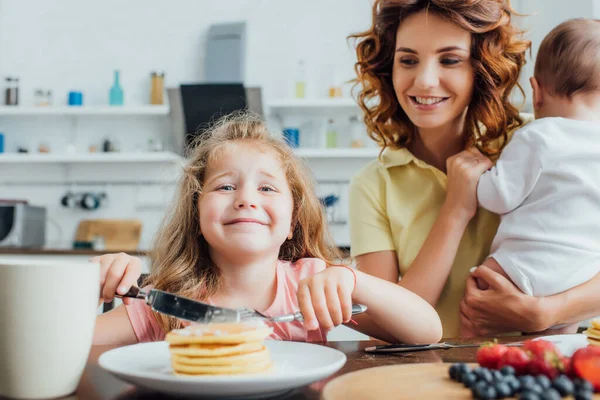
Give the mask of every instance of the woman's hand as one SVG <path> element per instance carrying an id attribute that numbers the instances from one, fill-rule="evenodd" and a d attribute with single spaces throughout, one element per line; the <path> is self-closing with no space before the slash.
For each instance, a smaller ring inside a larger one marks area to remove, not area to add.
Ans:
<path id="1" fill-rule="evenodd" d="M 298 284 L 298 300 L 301 312 L 303 313 L 305 324 L 308 330 L 316 330 L 320 326 L 327 331 L 343 323 L 349 322 L 352 317 L 352 293 L 354 289 L 354 275 L 352 271 L 344 267 L 331 266 L 319 273 L 304 279 Z"/>
<path id="2" fill-rule="evenodd" d="M 543 330 L 547 328 L 544 324 L 539 299 L 522 293 L 515 285 L 499 273 L 493 271 L 485 266 L 479 266 L 468 279 L 465 293 L 460 305 L 460 312 L 461 324 L 465 324 L 468 328 L 478 336 L 487 337 L 498 333 L 519 331 L 526 332 L 534 332 Z M 482 290 L 477 287 L 476 279 L 482 279 L 489 285 L 488 289 Z"/>
<path id="3" fill-rule="evenodd" d="M 100 303 L 112 301 L 116 293 L 123 295 L 133 286 L 137 286 L 137 281 L 141 274 L 142 263 L 140 258 L 128 255 L 124 253 L 108 254 L 91 258 L 89 262 L 100 263 L 101 277 L 100 282 L 101 286 L 100 291 Z M 125 297 L 122 299 L 124 304 L 130 304 L 134 299 Z"/>
<path id="4" fill-rule="evenodd" d="M 474 216 L 478 208 L 477 193 L 477 187 L 478 181 L 482 174 L 492 167 L 492 162 L 475 148 L 470 148 L 459 153 L 447 159 L 447 174 L 448 182 L 446 199 L 444 205 L 456 213 L 460 217 L 468 221 Z"/>

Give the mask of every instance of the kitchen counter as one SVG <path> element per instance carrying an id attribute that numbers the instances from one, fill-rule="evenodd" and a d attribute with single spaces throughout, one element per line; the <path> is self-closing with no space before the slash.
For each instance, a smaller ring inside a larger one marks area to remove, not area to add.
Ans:
<path id="1" fill-rule="evenodd" d="M 61 249 L 41 248 L 24 248 L 4 247 L 0 247 L 0 255 L 5 254 L 13 254 L 36 255 L 100 255 L 108 253 L 118 253 L 119 251 L 96 250 L 90 249 L 71 249 L 65 248 Z M 135 251 L 123 251 L 129 254 L 139 256 L 146 256 L 149 252 L 146 250 L 137 250 Z"/>
<path id="2" fill-rule="evenodd" d="M 100 255 L 110 253 L 117 253 L 121 251 L 92 250 L 94 249 L 71 249 L 65 248 L 61 249 L 55 248 L 24 248 L 4 247 L 0 247 L 0 255 L 5 254 L 44 255 L 78 255 L 82 256 L 89 255 Z M 138 250 L 134 251 L 123 251 L 128 254 L 142 257 L 148 255 L 149 250 Z M 350 247 L 339 247 L 344 257 L 350 257 Z"/>

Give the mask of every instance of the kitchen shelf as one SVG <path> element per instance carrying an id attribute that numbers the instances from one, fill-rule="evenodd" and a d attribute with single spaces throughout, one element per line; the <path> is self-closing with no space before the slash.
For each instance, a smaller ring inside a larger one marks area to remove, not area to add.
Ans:
<path id="1" fill-rule="evenodd" d="M 323 149 L 319 148 L 299 148 L 294 150 L 295 154 L 304 158 L 376 158 L 380 152 L 380 148 L 327 148 Z"/>
<path id="2" fill-rule="evenodd" d="M 142 163 L 171 162 L 175 163 L 184 160 L 179 155 L 169 152 L 158 152 L 120 153 L 116 152 L 114 153 L 92 153 L 78 154 L 44 153 L 4 153 L 0 154 L 0 164 L 5 163 L 100 163 Z"/>
<path id="3" fill-rule="evenodd" d="M 284 99 L 278 100 L 268 103 L 268 108 L 273 111 L 298 110 L 329 110 L 336 109 L 334 110 L 360 111 L 359 107 L 353 98 L 322 98 L 320 99 Z"/>
<path id="4" fill-rule="evenodd" d="M 169 105 L 133 105 L 131 106 L 38 106 L 0 106 L 0 116 L 99 116 L 118 116 L 169 115 Z"/>

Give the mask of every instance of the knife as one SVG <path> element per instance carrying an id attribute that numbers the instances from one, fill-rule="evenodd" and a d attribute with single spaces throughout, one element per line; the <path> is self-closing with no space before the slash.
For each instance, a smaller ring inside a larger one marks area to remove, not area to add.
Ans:
<path id="1" fill-rule="evenodd" d="M 425 344 L 418 345 L 400 344 L 378 345 L 365 348 L 365 352 L 372 353 L 397 353 L 440 349 L 444 350 L 458 348 L 480 347 L 483 343 L 476 343 L 454 344 L 446 342 L 439 342 L 441 343 Z M 516 342 L 505 344 L 507 346 L 519 346 L 523 344 L 523 342 Z"/>
<path id="2" fill-rule="evenodd" d="M 128 297 L 142 299 L 155 311 L 167 315 L 180 319 L 200 323 L 223 322 L 237 322 L 251 318 L 260 318 L 276 322 L 291 322 L 296 320 L 303 321 L 303 315 L 299 312 L 291 314 L 272 317 L 264 315 L 252 309 L 245 308 L 235 309 L 224 308 L 215 306 L 160 290 L 152 289 L 146 291 L 137 287 L 132 287 L 127 293 L 121 296 L 117 294 L 117 297 Z M 352 304 L 352 311 L 353 315 L 366 311 L 367 307 L 359 304 Z"/>
<path id="3" fill-rule="evenodd" d="M 141 299 L 155 311 L 167 315 L 180 319 L 199 323 L 222 322 L 238 322 L 240 319 L 240 314 L 238 310 L 218 307 L 184 297 L 175 295 L 171 293 L 155 289 L 151 289 L 146 291 L 137 287 L 131 287 L 127 293 L 119 297 L 127 297 Z"/>

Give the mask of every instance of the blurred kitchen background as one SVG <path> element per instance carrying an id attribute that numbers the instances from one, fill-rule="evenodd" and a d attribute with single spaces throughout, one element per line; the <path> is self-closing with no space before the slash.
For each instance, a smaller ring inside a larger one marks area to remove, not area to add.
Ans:
<path id="1" fill-rule="evenodd" d="M 347 186 L 351 175 L 377 156 L 378 150 L 366 135 L 359 111 L 350 93 L 355 54 L 347 35 L 370 27 L 371 0 L 177 0 L 82 1 L 0 0 L 0 102 L 0 251 L 5 254 L 29 253 L 42 256 L 83 257 L 104 252 L 123 251 L 144 256 L 173 194 L 188 139 L 212 114 L 247 107 L 265 117 L 274 132 L 285 135 L 312 169 L 338 246 L 349 248 L 347 217 Z M 533 41 L 533 57 L 543 36 L 558 23 L 571 17 L 600 17 L 600 0 L 516 0 L 512 5 L 528 17 L 519 19 Z M 522 77 L 529 101 L 528 79 L 534 66 L 530 61 Z"/>

